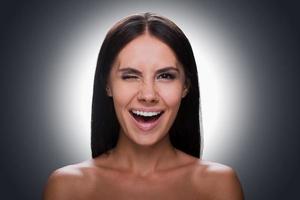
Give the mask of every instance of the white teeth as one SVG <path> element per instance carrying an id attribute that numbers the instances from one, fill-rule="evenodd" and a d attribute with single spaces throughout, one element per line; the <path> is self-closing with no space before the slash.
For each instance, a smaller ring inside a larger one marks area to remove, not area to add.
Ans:
<path id="1" fill-rule="evenodd" d="M 162 112 L 146 112 L 142 111 L 132 110 L 133 113 L 137 115 L 144 116 L 148 117 L 155 116 L 161 113 Z"/>

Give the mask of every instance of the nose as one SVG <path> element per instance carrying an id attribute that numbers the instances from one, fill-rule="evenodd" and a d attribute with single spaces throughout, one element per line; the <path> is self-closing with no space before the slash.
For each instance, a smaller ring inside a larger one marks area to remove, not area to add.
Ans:
<path id="1" fill-rule="evenodd" d="M 156 88 L 153 82 L 150 81 L 146 83 L 145 82 L 141 84 L 141 86 L 138 95 L 138 100 L 142 102 L 150 103 L 154 103 L 158 102 L 158 95 L 156 89 Z"/>

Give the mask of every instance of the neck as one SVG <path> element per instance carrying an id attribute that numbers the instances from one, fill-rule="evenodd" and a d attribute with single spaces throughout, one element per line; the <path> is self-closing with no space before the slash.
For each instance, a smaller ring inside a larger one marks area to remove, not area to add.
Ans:
<path id="1" fill-rule="evenodd" d="M 132 142 L 128 137 L 121 133 L 119 139 L 115 149 L 111 152 L 114 158 L 116 166 L 129 171 L 134 174 L 137 174 L 141 176 L 146 176 L 154 173 L 158 170 L 167 168 L 172 166 L 176 160 L 177 154 L 175 148 L 172 146 L 168 135 L 164 138 L 163 138 L 157 143 L 151 146 L 142 146 Z"/>

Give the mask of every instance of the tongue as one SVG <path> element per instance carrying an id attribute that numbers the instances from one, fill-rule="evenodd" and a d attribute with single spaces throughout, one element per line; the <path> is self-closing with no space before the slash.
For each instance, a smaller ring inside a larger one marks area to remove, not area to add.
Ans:
<path id="1" fill-rule="evenodd" d="M 152 122 L 156 120 L 157 120 L 158 116 L 147 117 L 136 115 L 134 115 L 135 119 L 139 122 L 147 123 L 148 122 Z"/>

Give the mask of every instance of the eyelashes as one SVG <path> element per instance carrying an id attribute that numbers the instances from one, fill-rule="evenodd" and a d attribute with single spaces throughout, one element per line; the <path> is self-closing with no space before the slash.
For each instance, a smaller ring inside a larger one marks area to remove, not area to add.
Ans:
<path id="1" fill-rule="evenodd" d="M 171 73 L 163 73 L 159 75 L 158 78 L 159 79 L 174 80 L 176 77 L 176 75 Z"/>
<path id="2" fill-rule="evenodd" d="M 136 79 L 139 77 L 135 75 L 123 75 L 120 77 L 124 80 L 132 79 Z"/>
<path id="3" fill-rule="evenodd" d="M 175 74 L 171 73 L 163 73 L 159 74 L 156 78 L 156 79 L 161 80 L 173 80 L 177 78 L 177 76 Z M 139 79 L 139 76 L 138 75 L 130 74 L 122 74 L 121 77 L 124 80 L 132 80 Z"/>

